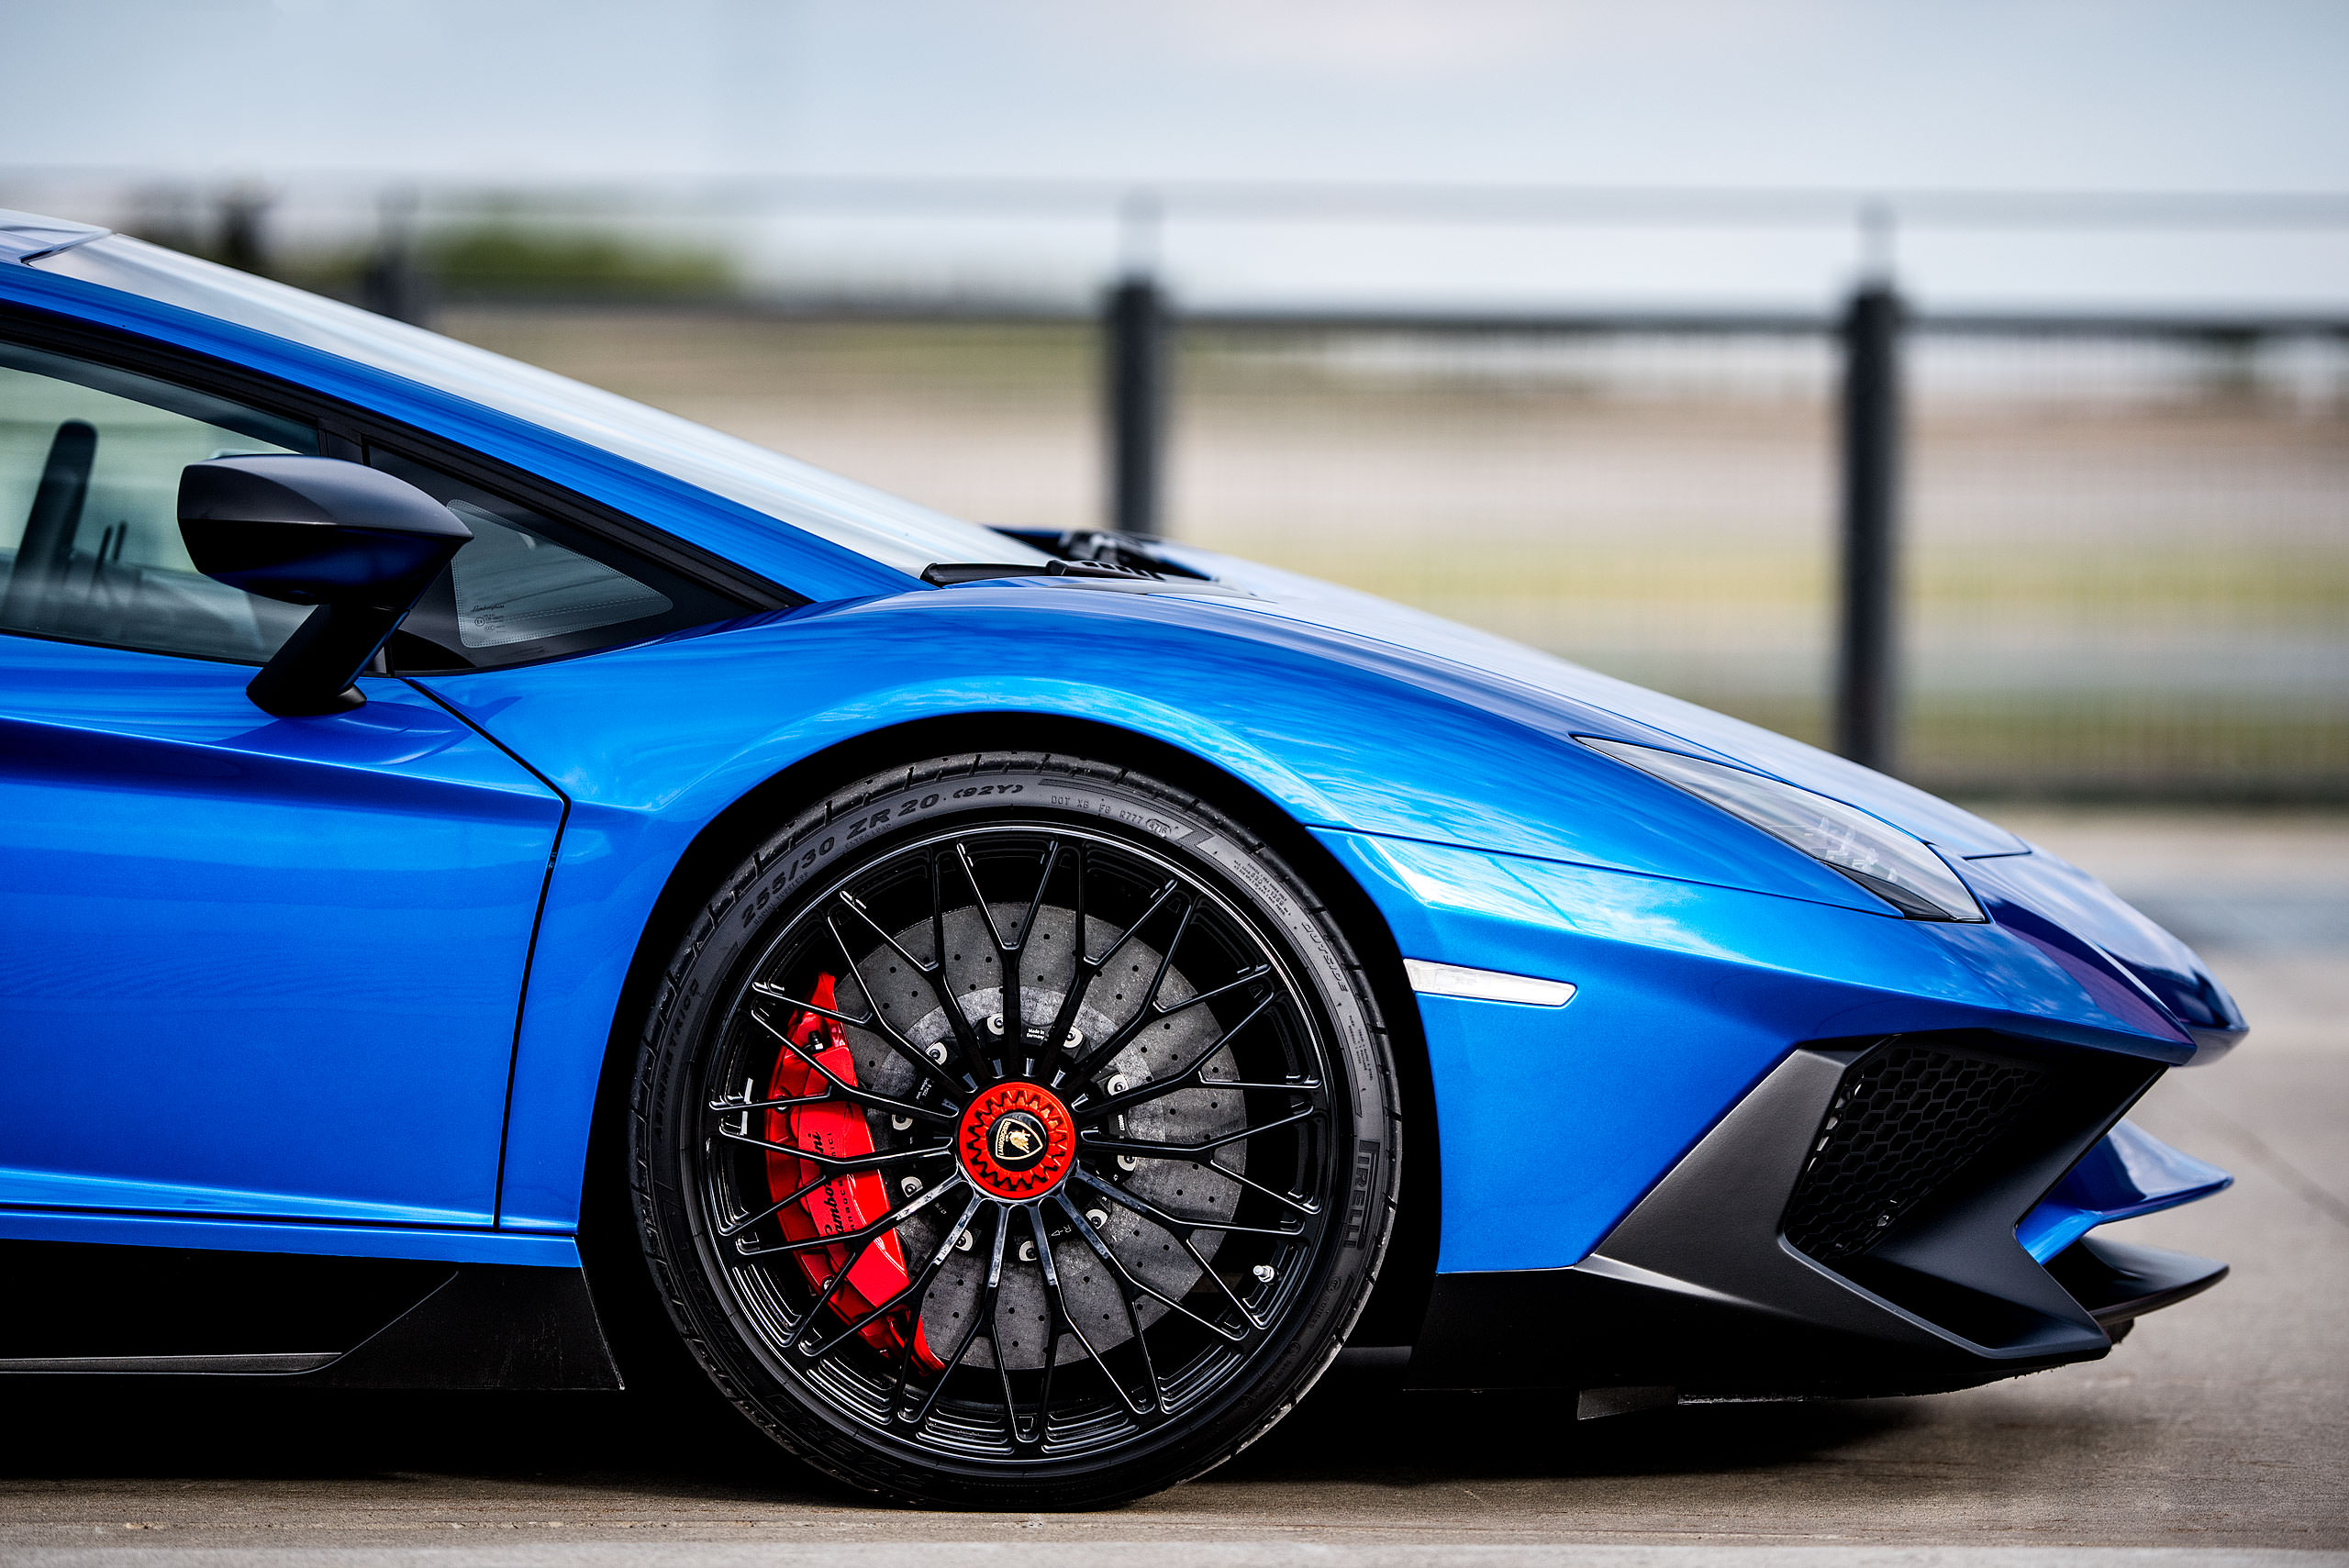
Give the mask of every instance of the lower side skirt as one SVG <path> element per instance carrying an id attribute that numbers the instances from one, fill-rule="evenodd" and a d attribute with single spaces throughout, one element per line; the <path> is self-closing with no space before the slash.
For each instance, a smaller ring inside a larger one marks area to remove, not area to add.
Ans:
<path id="1" fill-rule="evenodd" d="M 401 1261 L 61 1243 L 0 1243 L 15 1288 L 0 1307 L 0 1374 L 255 1377 L 331 1388 L 612 1390 L 623 1385 L 579 1268 Z"/>

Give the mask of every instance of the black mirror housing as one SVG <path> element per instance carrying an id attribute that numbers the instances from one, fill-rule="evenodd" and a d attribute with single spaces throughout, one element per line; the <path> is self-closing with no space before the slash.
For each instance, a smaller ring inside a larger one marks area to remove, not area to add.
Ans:
<path id="1" fill-rule="evenodd" d="M 355 708 L 365 701 L 354 685 L 357 676 L 448 562 L 473 536 L 466 525 L 440 503 L 406 481 L 358 463 L 299 455 L 252 455 L 193 463 L 183 470 L 177 506 L 183 537 L 196 570 L 224 584 L 281 602 L 317 606 L 246 689 L 257 706 L 279 717 L 318 716 Z"/>

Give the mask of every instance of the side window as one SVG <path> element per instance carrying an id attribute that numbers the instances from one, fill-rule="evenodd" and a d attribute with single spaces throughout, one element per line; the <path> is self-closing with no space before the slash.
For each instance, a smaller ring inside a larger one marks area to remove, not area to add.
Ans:
<path id="1" fill-rule="evenodd" d="M 181 470 L 189 462 L 244 453 L 318 453 L 318 433 L 304 423 L 98 362 L 0 342 L 0 629 L 164 652 L 257 663 L 266 660 L 302 620 L 304 608 L 260 599 L 195 573 L 182 543 L 175 506 Z"/>
<path id="2" fill-rule="evenodd" d="M 430 466 L 378 448 L 370 450 L 370 463 L 417 485 L 450 506 L 474 532 L 386 647 L 394 671 L 416 673 L 495 665 L 573 652 L 730 617 L 743 612 L 735 603 L 639 559 L 614 545 Z"/>

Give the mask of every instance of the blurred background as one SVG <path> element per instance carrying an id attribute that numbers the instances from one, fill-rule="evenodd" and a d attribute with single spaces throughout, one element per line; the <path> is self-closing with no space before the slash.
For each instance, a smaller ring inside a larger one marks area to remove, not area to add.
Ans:
<path id="1" fill-rule="evenodd" d="M 984 522 L 1034 528 L 1127 527 L 1244 554 L 1398 598 L 1888 766 L 1924 786 L 1981 799 L 2319 806 L 2349 801 L 2349 8 L 2282 0 L 1928 4 L 1224 3 L 417 0 L 0 3 L 13 65 L 0 205 L 99 223 L 344 297 L 598 384 Z"/>

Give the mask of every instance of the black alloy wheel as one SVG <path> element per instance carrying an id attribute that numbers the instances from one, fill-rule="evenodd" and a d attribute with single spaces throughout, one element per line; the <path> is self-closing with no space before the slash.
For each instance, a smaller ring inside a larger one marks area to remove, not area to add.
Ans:
<path id="1" fill-rule="evenodd" d="M 1026 1508 L 1105 1506 L 1159 1489 L 1218 1464 L 1272 1426 L 1327 1367 L 1370 1295 L 1392 1223 L 1400 1142 L 1393 1066 L 1370 987 L 1342 934 L 1300 879 L 1261 840 L 1215 808 L 1141 775 L 1097 762 L 1008 752 L 939 761 L 871 778 L 806 814 L 737 870 L 678 952 L 649 1022 L 633 1092 L 630 1171 L 642 1243 L 673 1321 L 717 1386 L 776 1442 L 840 1479 L 907 1503 Z"/>

